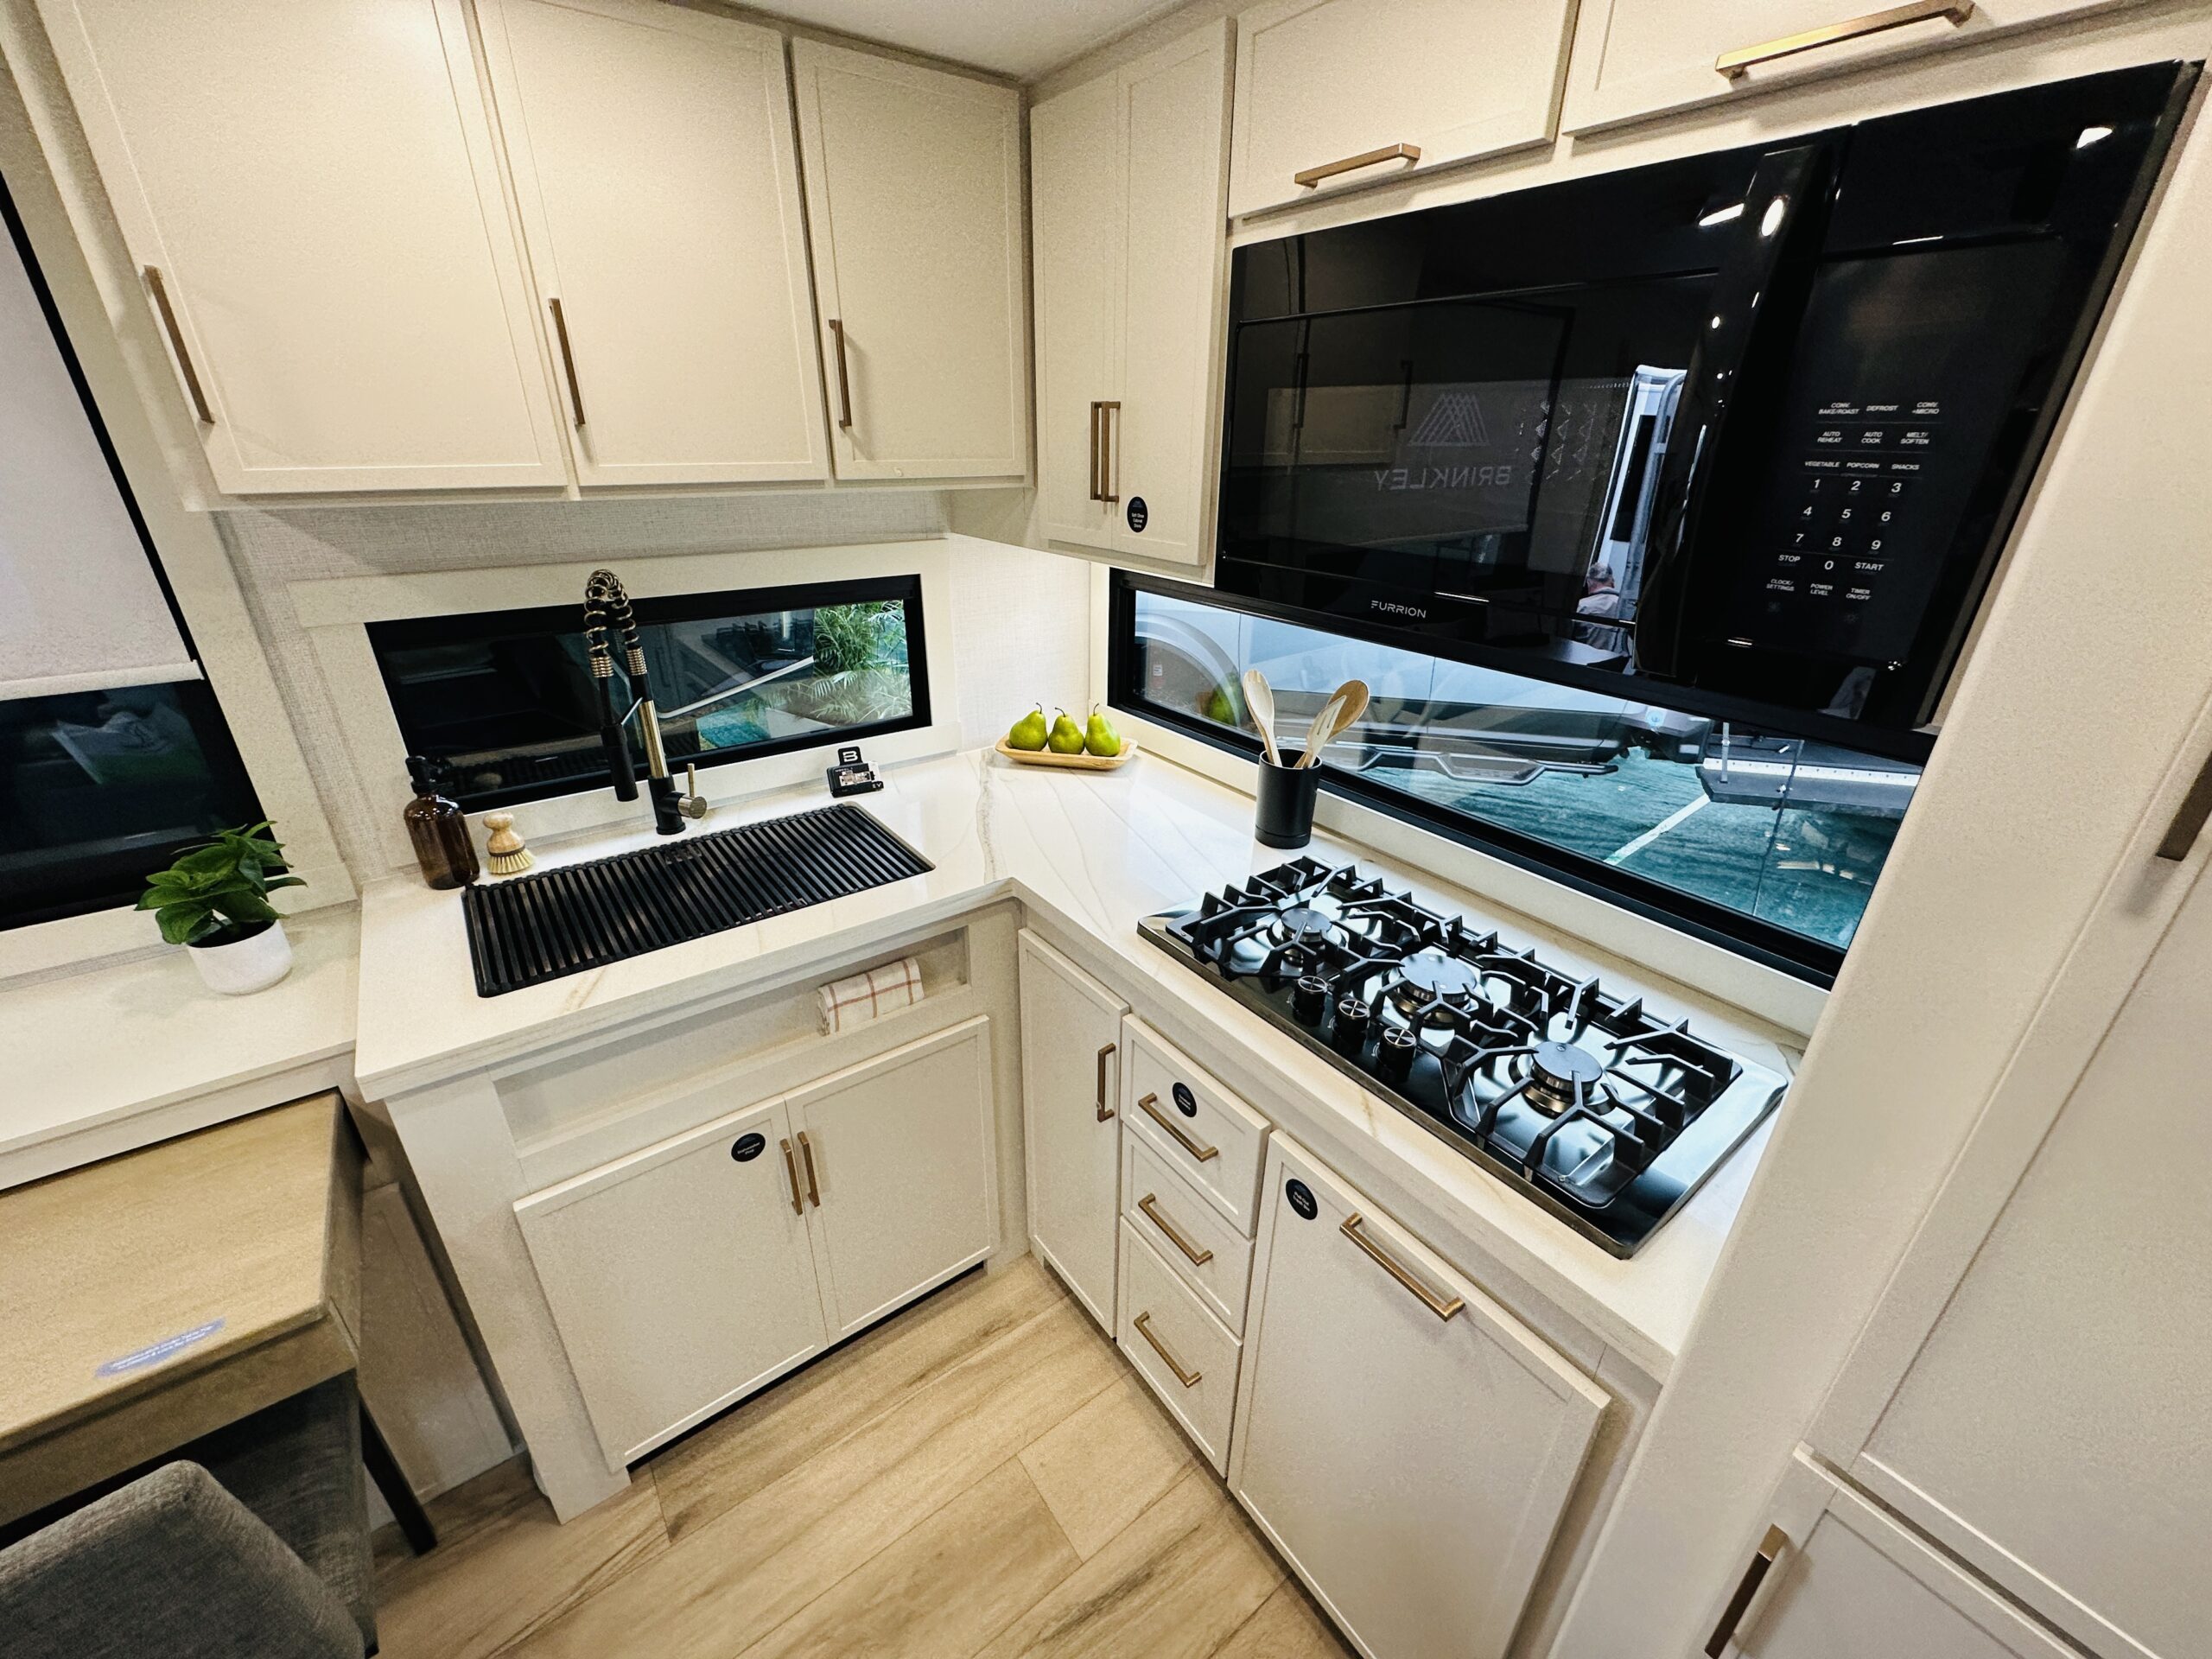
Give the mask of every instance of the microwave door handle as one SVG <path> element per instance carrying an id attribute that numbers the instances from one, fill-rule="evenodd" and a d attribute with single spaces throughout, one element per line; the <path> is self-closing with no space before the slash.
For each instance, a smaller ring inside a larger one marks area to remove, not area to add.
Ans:
<path id="1" fill-rule="evenodd" d="M 1830 146 L 1815 143 L 1770 152 L 1760 159 L 1717 274 L 1711 325 L 1694 348 L 1681 389 L 1649 520 L 1641 589 L 1634 605 L 1634 649 L 1638 671 L 1663 678 L 1688 679 L 1696 667 L 1694 648 L 1720 571 L 1712 568 L 1731 550 L 1710 531 L 1715 478 L 1732 451 L 1762 439 L 1761 420 L 1742 411 L 1780 396 L 1794 322 L 1801 314 L 1824 238 L 1834 174 Z"/>

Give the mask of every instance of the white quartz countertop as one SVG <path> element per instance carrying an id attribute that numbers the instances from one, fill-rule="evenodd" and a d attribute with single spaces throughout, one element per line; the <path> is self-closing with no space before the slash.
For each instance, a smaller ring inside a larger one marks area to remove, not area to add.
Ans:
<path id="1" fill-rule="evenodd" d="M 0 995 L 0 1187 L 282 1101 L 289 1087 L 323 1087 L 342 1077 L 354 1036 L 357 921 L 353 907 L 327 907 L 286 918 L 296 960 L 285 981 L 248 996 L 222 996 L 207 990 L 183 950 L 170 950 L 17 986 Z"/>
<path id="2" fill-rule="evenodd" d="M 1020 766 L 981 750 L 895 768 L 861 804 L 936 865 L 925 875 L 491 999 L 477 995 L 458 895 L 399 879 L 374 885 L 363 895 L 356 1074 L 371 1100 L 512 1064 L 535 1051 L 780 975 L 888 933 L 957 916 L 998 898 L 1016 898 L 1171 1038 L 1236 1060 L 1226 1079 L 1296 1105 L 1282 1125 L 1411 1225 L 1453 1232 L 1553 1302 L 1648 1375 L 1662 1379 L 1680 1347 L 1765 1138 L 1764 1128 L 1630 1262 L 1610 1256 L 1141 938 L 1137 920 L 1292 857 L 1253 842 L 1249 798 L 1149 754 L 1112 773 L 1075 773 Z M 1642 990 L 1656 1011 L 1689 1016 L 1700 1034 L 1784 1074 L 1790 1067 L 1772 1029 L 1489 902 L 1324 833 L 1306 852 L 1324 862 L 1357 861 L 1438 908 L 1462 911 L 1541 950 L 1565 971 L 1599 972 Z M 759 797 L 718 809 L 708 830 L 820 806 L 818 785 Z M 540 868 L 596 857 L 654 841 L 641 804 L 634 831 L 537 849 Z"/>

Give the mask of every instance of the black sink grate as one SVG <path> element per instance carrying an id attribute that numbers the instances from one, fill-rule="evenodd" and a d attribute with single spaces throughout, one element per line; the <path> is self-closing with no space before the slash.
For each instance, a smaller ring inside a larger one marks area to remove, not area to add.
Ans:
<path id="1" fill-rule="evenodd" d="M 494 996 L 926 873 L 934 867 L 866 811 L 847 803 L 493 883 L 472 885 L 462 897 L 479 995 Z"/>

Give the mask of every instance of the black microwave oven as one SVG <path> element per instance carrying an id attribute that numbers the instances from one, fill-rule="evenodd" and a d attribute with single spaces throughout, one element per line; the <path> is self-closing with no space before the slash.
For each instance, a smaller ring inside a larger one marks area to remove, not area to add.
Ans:
<path id="1" fill-rule="evenodd" d="M 1221 591 L 1359 635 L 1602 692 L 1643 681 L 1643 699 L 1762 729 L 1922 761 L 1942 692 L 2195 84 L 2199 66 L 2167 61 L 1869 120 L 1853 125 L 1241 246 L 1233 254 L 1216 584 Z"/>

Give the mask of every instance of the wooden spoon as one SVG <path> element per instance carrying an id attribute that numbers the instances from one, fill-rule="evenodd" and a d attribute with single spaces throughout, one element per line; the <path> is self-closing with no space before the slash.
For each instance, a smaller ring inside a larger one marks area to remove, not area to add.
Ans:
<path id="1" fill-rule="evenodd" d="M 1282 765 L 1274 739 L 1275 705 L 1272 690 L 1263 674 L 1255 667 L 1245 671 L 1242 677 L 1248 712 L 1262 741 L 1268 761 L 1278 766 Z"/>
<path id="2" fill-rule="evenodd" d="M 1364 714 L 1370 701 L 1370 690 L 1364 682 L 1355 678 L 1345 683 L 1334 692 L 1315 716 L 1296 768 L 1302 769 L 1314 765 L 1327 746 Z"/>

